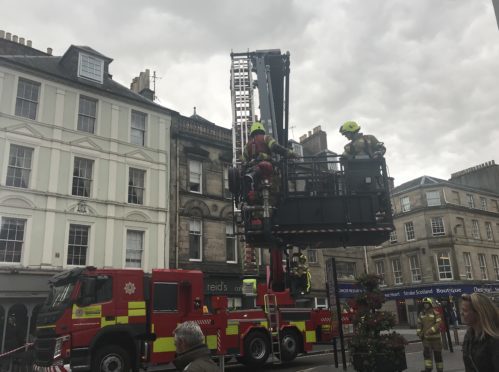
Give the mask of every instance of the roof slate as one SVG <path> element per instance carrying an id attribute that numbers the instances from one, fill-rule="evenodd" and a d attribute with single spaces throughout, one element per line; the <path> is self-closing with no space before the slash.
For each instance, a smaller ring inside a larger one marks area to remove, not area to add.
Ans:
<path id="1" fill-rule="evenodd" d="M 0 55 L 0 64 L 3 62 L 11 65 L 24 67 L 24 68 L 74 83 L 84 88 L 96 89 L 101 92 L 103 91 L 113 95 L 117 95 L 125 98 L 162 111 L 167 111 L 170 113 L 178 114 L 177 112 L 160 105 L 153 102 L 113 80 L 110 76 L 104 78 L 103 84 L 94 82 L 74 76 L 60 64 L 62 57 L 56 56 L 24 56 Z M 104 56 L 88 47 L 83 47 L 95 54 L 96 53 L 109 60 L 109 58 Z"/>

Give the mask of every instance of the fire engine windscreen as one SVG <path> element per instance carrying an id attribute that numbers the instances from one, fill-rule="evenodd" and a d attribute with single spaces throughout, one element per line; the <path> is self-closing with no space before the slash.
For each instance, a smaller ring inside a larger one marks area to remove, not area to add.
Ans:
<path id="1" fill-rule="evenodd" d="M 50 309 L 56 309 L 64 305 L 68 302 L 75 285 L 74 283 L 66 283 L 58 285 L 58 283 L 54 283 L 51 287 L 49 294 L 46 301 L 45 306 Z"/>

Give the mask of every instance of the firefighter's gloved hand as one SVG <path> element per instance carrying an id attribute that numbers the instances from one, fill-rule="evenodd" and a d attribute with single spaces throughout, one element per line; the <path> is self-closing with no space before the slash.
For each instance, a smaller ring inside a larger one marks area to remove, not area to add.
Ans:
<path id="1" fill-rule="evenodd" d="M 422 332 L 419 330 L 416 332 L 418 337 L 422 339 Z"/>

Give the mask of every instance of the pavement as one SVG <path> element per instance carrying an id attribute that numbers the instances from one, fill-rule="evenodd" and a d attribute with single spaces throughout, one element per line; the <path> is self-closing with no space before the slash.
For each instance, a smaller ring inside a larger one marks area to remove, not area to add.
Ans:
<path id="1" fill-rule="evenodd" d="M 424 369 L 423 363 L 422 344 L 416 333 L 416 329 L 400 328 L 394 330 L 406 338 L 409 343 L 406 347 L 407 369 L 408 372 L 419 372 Z M 457 344 L 453 330 L 451 330 L 451 337 L 453 352 L 444 348 L 443 352 L 444 370 L 447 372 L 465 372 L 462 360 L 462 351 L 461 346 Z M 348 350 L 346 353 L 347 367 L 345 370 L 343 367 L 339 342 L 338 343 L 338 367 L 336 367 L 332 357 L 331 364 L 327 364 L 302 370 L 299 372 L 315 372 L 338 371 L 355 371 L 349 362 Z M 332 353 L 333 349 L 331 345 L 315 345 L 310 355 L 319 354 Z M 462 344 L 466 330 L 463 327 L 457 330 L 458 343 Z"/>

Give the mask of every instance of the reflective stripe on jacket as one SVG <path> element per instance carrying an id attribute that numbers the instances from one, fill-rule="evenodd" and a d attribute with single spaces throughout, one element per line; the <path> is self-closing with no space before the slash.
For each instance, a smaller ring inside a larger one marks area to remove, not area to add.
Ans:
<path id="1" fill-rule="evenodd" d="M 439 313 L 432 308 L 428 310 L 424 310 L 420 313 L 418 317 L 417 328 L 417 334 L 427 340 L 432 339 L 440 339 L 440 331 L 441 317 Z"/>

